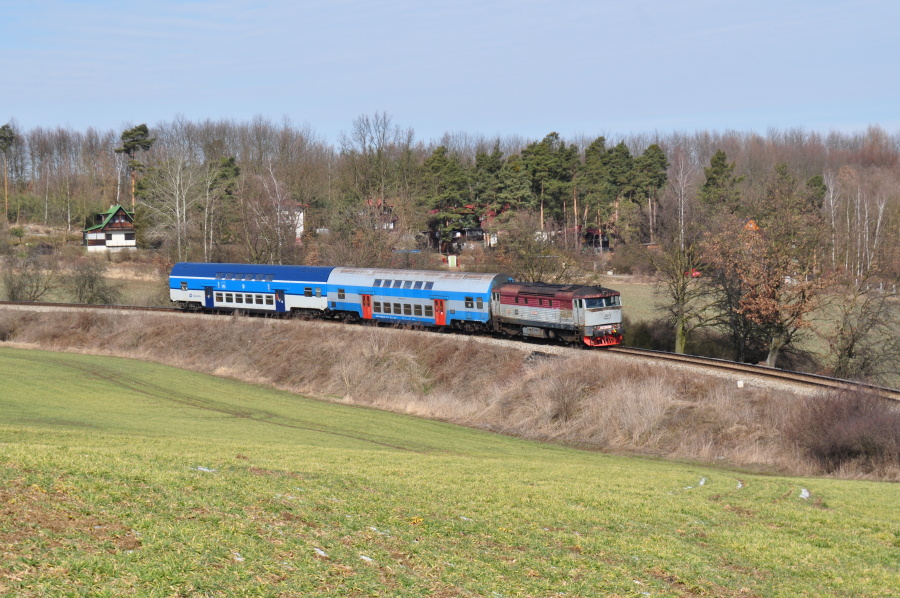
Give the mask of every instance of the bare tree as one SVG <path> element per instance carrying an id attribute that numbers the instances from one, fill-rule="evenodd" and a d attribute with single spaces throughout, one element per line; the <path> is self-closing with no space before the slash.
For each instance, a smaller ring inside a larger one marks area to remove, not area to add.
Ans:
<path id="1" fill-rule="evenodd" d="M 541 230 L 542 219 L 539 213 L 527 212 L 519 212 L 507 222 L 498 226 L 499 249 L 497 259 L 502 269 L 519 281 L 556 283 L 570 280 L 579 263 L 579 256 L 566 248 L 563 235 L 555 232 L 556 227 L 551 225 L 550 230 Z"/>
<path id="2" fill-rule="evenodd" d="M 141 203 L 150 219 L 149 236 L 164 240 L 174 240 L 177 260 L 183 260 L 189 253 L 189 232 L 195 208 L 205 194 L 206 170 L 199 160 L 198 149 L 192 137 L 189 123 L 178 117 L 171 125 L 160 126 L 159 141 L 154 150 L 154 164 L 143 177 L 140 191 Z"/>
<path id="3" fill-rule="evenodd" d="M 239 236 L 245 258 L 253 263 L 271 263 L 275 264 L 292 263 L 297 255 L 299 218 L 302 212 L 302 206 L 292 199 L 291 194 L 275 174 L 274 167 L 270 166 L 268 173 L 246 176 L 240 194 L 241 217 L 240 222 L 241 230 Z"/>
<path id="4" fill-rule="evenodd" d="M 7 257 L 3 273 L 3 279 L 8 301 L 37 301 L 45 296 L 55 288 L 58 271 L 58 261 L 52 256 L 42 256 L 35 252 L 27 256 L 11 256 Z"/>
<path id="5" fill-rule="evenodd" d="M 105 275 L 109 265 L 101 258 L 88 258 L 79 260 L 70 266 L 64 278 L 64 283 L 76 302 L 84 304 L 114 304 L 120 300 L 121 292 L 119 288 L 108 280 Z"/>

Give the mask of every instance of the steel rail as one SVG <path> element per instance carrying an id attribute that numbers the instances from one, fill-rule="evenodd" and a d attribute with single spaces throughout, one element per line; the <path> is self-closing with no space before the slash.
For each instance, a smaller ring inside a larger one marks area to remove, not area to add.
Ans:
<path id="1" fill-rule="evenodd" d="M 766 366 L 735 362 L 721 359 L 680 354 L 622 346 L 608 347 L 604 350 L 614 353 L 632 355 L 662 361 L 688 364 L 718 370 L 744 374 L 772 380 L 777 380 L 827 390 L 862 390 L 889 399 L 900 402 L 900 390 L 888 388 L 862 382 L 857 382 L 814 374 L 778 369 Z"/>

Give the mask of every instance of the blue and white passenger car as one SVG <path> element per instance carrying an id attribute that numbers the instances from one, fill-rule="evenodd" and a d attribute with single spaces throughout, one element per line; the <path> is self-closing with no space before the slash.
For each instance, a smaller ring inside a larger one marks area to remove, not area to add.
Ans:
<path id="1" fill-rule="evenodd" d="M 402 324 L 416 324 L 426 326 L 449 326 L 469 330 L 488 328 L 490 320 L 490 300 L 492 289 L 513 280 L 506 274 L 363 268 L 336 267 L 329 276 L 328 306 L 331 311 L 351 314 L 359 319 Z"/>
<path id="2" fill-rule="evenodd" d="M 198 309 L 284 313 L 292 311 L 322 313 L 327 309 L 328 279 L 334 267 L 323 267 L 212 263 L 176 263 L 169 277 L 170 300 L 188 309 Z"/>

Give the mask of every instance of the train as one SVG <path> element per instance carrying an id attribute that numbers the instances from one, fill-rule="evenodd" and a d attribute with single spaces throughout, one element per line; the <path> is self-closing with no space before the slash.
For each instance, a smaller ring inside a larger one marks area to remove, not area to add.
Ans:
<path id="1" fill-rule="evenodd" d="M 621 293 L 605 287 L 527 282 L 517 282 L 507 274 L 468 272 L 346 267 L 180 262 L 173 265 L 169 278 L 170 300 L 181 309 L 196 311 L 304 316 L 465 331 L 495 333 L 513 337 L 543 338 L 588 347 L 601 347 L 621 344 L 623 335 Z"/>

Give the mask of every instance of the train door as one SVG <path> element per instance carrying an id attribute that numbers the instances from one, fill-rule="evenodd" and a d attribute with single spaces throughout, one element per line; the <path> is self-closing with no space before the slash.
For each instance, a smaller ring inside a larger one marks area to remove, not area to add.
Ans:
<path id="1" fill-rule="evenodd" d="M 205 302 L 204 304 L 205 308 L 211 309 L 214 307 L 213 290 L 213 286 L 205 286 L 204 291 Z"/>
<path id="2" fill-rule="evenodd" d="M 434 310 L 435 324 L 441 326 L 446 325 L 446 320 L 445 301 L 442 299 L 434 299 Z"/>
<path id="3" fill-rule="evenodd" d="M 363 319 L 372 319 L 372 304 L 371 295 L 361 294 L 362 315 Z"/>
<path id="4" fill-rule="evenodd" d="M 276 312 L 286 312 L 285 299 L 285 292 L 283 289 L 275 290 L 275 300 Z"/>

